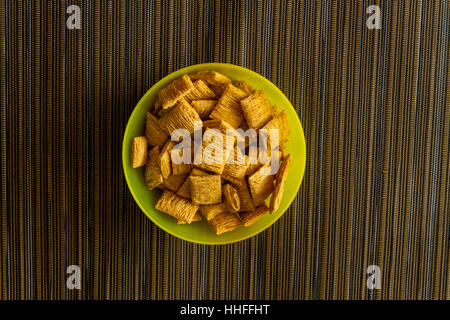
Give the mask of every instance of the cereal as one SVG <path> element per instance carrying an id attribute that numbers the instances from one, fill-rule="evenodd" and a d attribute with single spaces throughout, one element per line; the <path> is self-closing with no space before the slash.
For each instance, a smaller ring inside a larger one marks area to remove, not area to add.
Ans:
<path id="1" fill-rule="evenodd" d="M 188 94 L 194 87 L 193 83 L 188 75 L 184 75 L 179 78 L 173 81 L 167 86 L 161 89 L 158 93 L 158 97 L 160 101 L 162 108 L 166 109 L 172 106 L 181 98 Z"/>
<path id="2" fill-rule="evenodd" d="M 231 84 L 229 84 L 218 101 L 217 104 L 209 116 L 213 119 L 223 120 L 229 124 L 234 128 L 238 128 L 243 119 L 243 113 L 241 107 L 240 101 L 246 98 L 248 95 L 244 92 Z"/>
<path id="3" fill-rule="evenodd" d="M 203 205 L 216 204 L 221 202 L 222 197 L 221 180 L 220 175 L 207 175 L 203 176 L 190 176 L 189 178 L 191 199 L 194 204 L 199 205 Z"/>
<path id="4" fill-rule="evenodd" d="M 235 214 L 227 212 L 226 212 L 219 214 L 212 219 L 207 221 L 211 227 L 216 233 L 217 235 L 234 230 L 235 229 L 241 225 L 241 222 L 239 218 Z"/>
<path id="5" fill-rule="evenodd" d="M 191 223 L 194 217 L 197 212 L 199 207 L 191 202 L 178 196 L 174 193 L 170 191 L 165 190 L 162 195 L 157 202 L 155 206 L 156 209 L 172 216 L 178 220 L 180 220 L 186 223 Z"/>
<path id="6" fill-rule="evenodd" d="M 192 106 L 198 114 L 201 119 L 207 119 L 212 111 L 215 107 L 217 103 L 217 100 L 198 100 L 190 102 Z"/>
<path id="7" fill-rule="evenodd" d="M 225 204 L 224 203 L 220 203 L 218 204 L 200 206 L 199 210 L 200 212 L 208 221 L 212 219 L 219 214 L 228 212 L 228 210 Z"/>
<path id="8" fill-rule="evenodd" d="M 161 127 L 171 134 L 178 129 L 184 129 L 188 130 L 190 134 L 194 134 L 194 127 L 196 121 L 201 121 L 198 113 L 184 100 L 182 100 L 177 102 L 176 106 L 168 113 L 161 118 L 160 123 Z"/>
<path id="9" fill-rule="evenodd" d="M 229 184 L 225 184 L 223 187 L 223 193 L 225 201 L 225 204 L 227 208 L 230 212 L 239 212 L 240 208 L 240 199 L 236 190 L 233 186 Z"/>
<path id="10" fill-rule="evenodd" d="M 249 127 L 254 129 L 258 129 L 264 125 L 269 121 L 272 116 L 272 109 L 266 97 L 265 93 L 261 90 L 256 92 L 245 99 L 241 101 L 242 110 Z"/>
<path id="11" fill-rule="evenodd" d="M 282 198 L 283 195 L 285 182 L 292 162 L 292 157 L 289 153 L 283 160 L 283 161 L 278 171 L 276 178 L 275 188 L 271 198 L 270 205 L 270 212 L 272 213 L 278 209 L 280 205 Z"/>
<path id="12" fill-rule="evenodd" d="M 288 152 L 288 138 L 290 131 L 286 110 L 279 112 L 277 106 L 270 104 L 263 90 L 257 90 L 244 80 L 232 81 L 227 75 L 214 71 L 200 71 L 179 77 L 160 90 L 150 112 L 146 112 L 145 127 L 145 136 L 138 136 L 133 139 L 131 149 L 131 167 L 136 168 L 145 166 L 144 173 L 145 182 L 149 190 L 157 188 L 162 190 L 162 195 L 156 203 L 155 208 L 174 217 L 174 223 L 186 225 L 196 221 L 207 220 L 199 223 L 207 223 L 217 235 L 232 231 L 241 226 L 246 227 L 250 226 L 267 213 L 278 211 L 282 200 L 286 181 L 293 158 Z M 188 158 L 185 152 L 191 152 Z M 272 173 L 271 169 L 279 169 Z"/>
<path id="13" fill-rule="evenodd" d="M 198 80 L 193 82 L 193 84 L 194 88 L 185 96 L 185 99 L 189 102 L 195 101 L 198 100 L 203 100 L 214 99 L 216 98 L 216 94 L 209 88 L 205 82 L 201 80 Z"/>
<path id="14" fill-rule="evenodd" d="M 255 211 L 241 213 L 240 215 L 242 224 L 247 227 L 253 224 L 265 214 L 270 211 L 266 204 L 263 203 L 254 210 Z"/>
<path id="15" fill-rule="evenodd" d="M 160 124 L 159 119 L 157 118 L 152 114 L 148 112 L 146 114 L 146 126 L 145 135 L 150 146 L 152 147 L 159 146 L 157 147 L 162 147 L 168 138 L 168 132 L 161 127 Z"/>
<path id="16" fill-rule="evenodd" d="M 256 207 L 262 204 L 265 200 L 272 192 L 274 188 L 273 176 L 268 174 L 264 174 L 263 170 L 268 170 L 268 164 L 263 166 L 257 171 L 248 178 L 248 181 L 253 202 L 253 205 Z"/>
<path id="17" fill-rule="evenodd" d="M 239 212 L 240 212 L 254 211 L 255 210 L 248 186 L 245 180 L 244 178 L 240 186 L 237 190 L 240 201 L 240 208 Z"/>
<path id="18" fill-rule="evenodd" d="M 151 190 L 163 183 L 163 177 L 158 163 L 159 159 L 159 147 L 156 146 L 148 152 L 148 157 L 147 162 L 145 166 L 145 181 L 149 190 Z"/>
<path id="19" fill-rule="evenodd" d="M 144 166 L 147 161 L 147 140 L 145 136 L 140 136 L 138 137 L 134 137 L 132 143 L 131 159 L 132 165 L 133 168 L 137 168 L 143 166 Z"/>

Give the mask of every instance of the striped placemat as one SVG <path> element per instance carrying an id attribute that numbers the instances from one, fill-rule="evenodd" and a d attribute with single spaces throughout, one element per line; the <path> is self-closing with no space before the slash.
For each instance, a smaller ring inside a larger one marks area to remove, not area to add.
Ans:
<path id="1" fill-rule="evenodd" d="M 1 170 L 0 263 L 0 299 L 237 299 L 450 299 L 449 257 L 450 213 L 449 133 L 450 121 L 450 6 L 449 1 L 164 1 L 0 0 L 0 166 Z M 181 67 L 204 62 L 227 62 L 250 68 L 274 82 L 292 102 L 304 127 L 307 144 L 307 164 L 303 184 L 289 210 L 273 226 L 251 239 L 230 245 L 210 246 L 193 244 L 174 238 L 150 222 L 137 206 L 127 188 L 121 165 L 121 142 L 127 120 L 139 98 L 158 80 Z M 66 284 L 68 265 L 80 266 L 81 289 L 68 289 Z M 80 7 L 81 29 L 67 29 L 67 9 L 71 4 Z M 382 29 L 368 29 L 369 5 L 379 5 Z M 369 265 L 379 266 L 381 289 L 367 288 Z"/>

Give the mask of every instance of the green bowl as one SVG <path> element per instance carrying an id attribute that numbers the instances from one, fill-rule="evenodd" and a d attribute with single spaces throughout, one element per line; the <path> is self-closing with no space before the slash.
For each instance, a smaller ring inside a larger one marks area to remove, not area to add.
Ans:
<path id="1" fill-rule="evenodd" d="M 306 146 L 302 127 L 294 108 L 284 94 L 272 83 L 262 76 L 248 69 L 230 64 L 216 63 L 205 63 L 184 68 L 170 74 L 158 82 L 147 91 L 137 104 L 129 119 L 124 135 L 122 149 L 122 158 L 124 174 L 130 191 L 140 208 L 154 223 L 167 232 L 179 238 L 189 241 L 202 244 L 224 244 L 231 243 L 246 239 L 260 233 L 274 223 L 289 207 L 296 195 L 303 179 L 306 159 Z M 217 236 L 205 220 L 187 225 L 178 225 L 175 219 L 170 216 L 155 209 L 154 206 L 161 192 L 156 190 L 148 191 L 144 179 L 144 168 L 133 169 L 131 165 L 130 152 L 133 137 L 144 135 L 145 127 L 145 115 L 151 108 L 159 90 L 181 75 L 201 70 L 213 70 L 224 74 L 234 80 L 244 80 L 256 89 L 263 89 L 270 103 L 278 106 L 279 110 L 286 110 L 288 117 L 291 133 L 286 146 L 288 153 L 292 154 L 293 159 L 286 183 L 283 197 L 279 209 L 271 214 L 267 214 L 249 227 L 239 227 L 233 231 Z"/>

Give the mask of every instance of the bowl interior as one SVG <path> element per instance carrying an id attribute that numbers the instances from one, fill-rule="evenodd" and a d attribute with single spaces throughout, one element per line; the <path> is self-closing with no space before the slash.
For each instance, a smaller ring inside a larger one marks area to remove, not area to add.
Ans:
<path id="1" fill-rule="evenodd" d="M 306 158 L 306 148 L 303 130 L 296 112 L 290 102 L 278 88 L 264 77 L 248 69 L 229 64 L 215 63 L 207 63 L 184 68 L 170 74 L 158 82 L 146 92 L 136 106 L 129 119 L 123 139 L 122 154 L 123 168 L 128 186 L 135 200 L 144 213 L 156 224 L 164 230 L 175 236 L 188 241 L 205 244 L 222 244 L 236 242 L 250 237 L 257 234 L 267 228 L 279 218 L 289 207 L 298 191 L 304 174 Z M 286 110 L 291 131 L 286 147 L 288 152 L 294 157 L 285 186 L 283 198 L 279 210 L 271 214 L 267 214 L 249 227 L 240 227 L 233 231 L 217 236 L 205 220 L 187 225 L 178 225 L 174 218 L 153 208 L 161 192 L 157 190 L 151 191 L 147 189 L 144 179 L 144 171 L 143 167 L 135 169 L 131 167 L 130 151 L 133 137 L 144 135 L 145 125 L 145 115 L 151 108 L 156 98 L 157 92 L 173 80 L 186 73 L 190 73 L 202 70 L 212 70 L 223 73 L 234 80 L 244 80 L 256 89 L 263 89 L 271 105 L 277 105 L 280 111 Z"/>

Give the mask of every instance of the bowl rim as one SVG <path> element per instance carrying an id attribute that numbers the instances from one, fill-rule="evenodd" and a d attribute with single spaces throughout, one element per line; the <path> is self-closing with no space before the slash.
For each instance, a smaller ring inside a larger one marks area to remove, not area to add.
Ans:
<path id="1" fill-rule="evenodd" d="M 128 189 L 132 195 L 134 200 L 145 215 L 149 219 L 160 228 L 171 235 L 180 239 L 194 243 L 206 245 L 222 245 L 240 242 L 255 236 L 266 230 L 282 217 L 290 207 L 297 194 L 303 180 L 306 164 L 306 142 L 302 125 L 297 112 L 292 104 L 282 91 L 271 81 L 260 74 L 250 69 L 237 65 L 226 63 L 201 63 L 184 67 L 171 72 L 152 85 L 141 97 L 134 107 L 132 112 L 129 117 L 127 123 L 123 136 L 122 143 L 122 168 L 127 184 Z M 210 66 L 213 71 L 216 66 L 222 66 L 234 68 L 251 74 L 265 83 L 281 96 L 294 111 L 298 115 L 293 119 L 299 129 L 300 139 L 300 148 L 303 147 L 305 159 L 301 165 L 301 176 L 296 181 L 295 188 L 298 190 L 290 196 L 287 201 L 288 205 L 278 217 L 266 225 L 261 228 L 249 233 L 231 240 L 226 240 L 214 242 L 204 241 L 189 238 L 183 235 L 178 234 L 169 228 L 154 220 L 140 201 L 132 187 L 132 184 L 128 175 L 128 171 L 125 167 L 125 157 L 129 157 L 129 153 L 125 149 L 125 140 L 128 135 L 131 121 L 136 115 L 137 111 L 137 107 L 146 97 L 152 89 L 160 83 L 166 81 L 176 72 L 181 73 L 185 70 L 191 69 L 199 66 L 206 67 Z"/>

